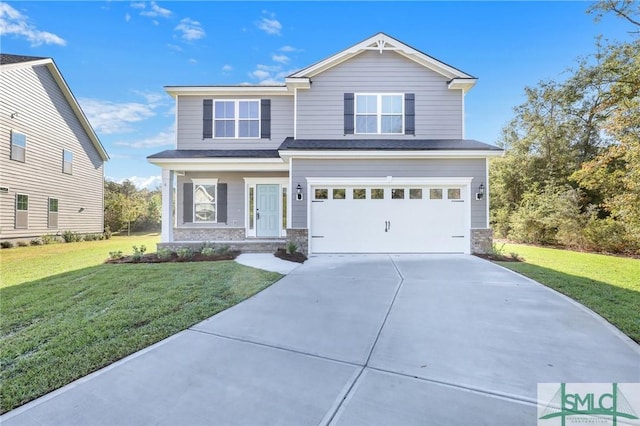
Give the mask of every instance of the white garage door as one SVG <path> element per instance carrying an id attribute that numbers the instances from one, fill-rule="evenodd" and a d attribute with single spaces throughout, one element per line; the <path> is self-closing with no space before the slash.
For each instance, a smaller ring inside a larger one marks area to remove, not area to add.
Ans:
<path id="1" fill-rule="evenodd" d="M 469 253 L 469 199 L 466 185 L 441 185 L 431 186 L 409 185 L 334 185 L 315 185 L 311 187 L 310 235 L 312 253 Z"/>

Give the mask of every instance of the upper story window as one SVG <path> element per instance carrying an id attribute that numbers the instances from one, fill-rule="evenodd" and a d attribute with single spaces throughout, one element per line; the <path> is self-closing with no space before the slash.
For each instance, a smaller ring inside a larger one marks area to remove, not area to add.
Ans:
<path id="1" fill-rule="evenodd" d="M 72 174 L 73 157 L 73 153 L 71 151 L 67 150 L 63 150 L 63 173 L 68 174 Z"/>
<path id="2" fill-rule="evenodd" d="M 216 100 L 214 103 L 214 138 L 260 138 L 260 100 Z"/>
<path id="3" fill-rule="evenodd" d="M 355 134 L 400 134 L 404 133 L 403 122 L 404 124 L 404 112 L 403 108 L 404 102 L 404 94 L 355 94 Z"/>
<path id="4" fill-rule="evenodd" d="M 13 131 L 11 133 L 11 159 L 16 161 L 25 162 L 26 152 L 26 135 Z"/>

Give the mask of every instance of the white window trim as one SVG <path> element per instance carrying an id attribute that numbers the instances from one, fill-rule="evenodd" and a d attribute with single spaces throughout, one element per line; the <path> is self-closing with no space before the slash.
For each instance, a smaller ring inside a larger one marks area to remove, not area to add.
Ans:
<path id="1" fill-rule="evenodd" d="M 58 229 L 59 225 L 59 198 L 48 197 L 47 202 L 47 227 L 51 229 Z M 50 217 L 51 213 L 56 213 L 58 216 L 58 222 L 55 226 L 51 226 L 50 219 Z M 56 200 L 56 206 L 57 210 L 54 212 L 51 209 L 51 200 Z"/>
<path id="2" fill-rule="evenodd" d="M 11 130 L 10 141 L 10 158 L 11 160 L 25 163 L 26 161 L 27 139 L 27 135 L 23 133 L 17 131 Z M 22 146 L 15 144 L 13 139 L 14 135 L 19 135 L 24 136 L 24 146 Z M 16 148 L 22 149 L 22 159 L 16 158 L 14 157 L 14 153 Z"/>
<path id="3" fill-rule="evenodd" d="M 211 224 L 218 223 L 218 193 L 217 189 L 218 183 L 218 179 L 217 178 L 213 179 L 192 179 L 193 189 L 192 197 L 193 203 L 193 211 L 192 224 Z M 216 220 L 214 221 L 196 221 L 196 189 L 197 185 L 214 185 L 215 189 L 214 207 Z"/>
<path id="4" fill-rule="evenodd" d="M 73 151 L 65 149 L 63 149 L 63 165 L 62 170 L 63 174 L 72 175 L 73 175 L 73 159 L 74 155 Z M 66 161 L 65 156 L 66 153 L 69 153 L 71 156 L 71 161 Z M 65 171 L 65 165 L 69 163 L 69 172 Z"/>
<path id="5" fill-rule="evenodd" d="M 213 113 L 213 139 L 260 139 L 261 133 L 261 99 L 215 99 L 214 101 L 212 115 Z M 234 115 L 233 119 L 234 123 L 234 137 L 221 136 L 217 136 L 215 132 L 215 125 L 217 120 L 228 121 L 232 120 L 226 118 L 216 119 L 215 113 L 216 107 L 216 103 L 220 102 L 234 102 Z M 258 115 L 256 119 L 241 119 L 239 116 L 239 102 L 257 102 L 258 106 Z M 257 136 L 241 137 L 239 135 L 239 125 L 241 121 L 254 121 L 258 120 L 258 129 Z"/>
<path id="6" fill-rule="evenodd" d="M 405 93 L 354 93 L 354 134 L 369 135 L 401 135 L 405 133 Z M 357 100 L 359 96 L 376 96 L 377 98 L 376 116 L 377 120 L 377 130 L 375 133 L 359 132 L 357 130 L 357 119 L 358 115 L 372 116 L 375 114 L 366 113 L 358 114 L 357 109 Z M 401 114 L 382 114 L 382 96 L 401 96 Z M 382 133 L 382 116 L 400 116 L 402 126 L 400 132 L 394 133 Z"/>
<path id="7" fill-rule="evenodd" d="M 290 190 L 289 179 L 288 177 L 261 178 L 244 177 L 245 187 L 245 223 L 246 237 L 257 238 L 257 227 L 255 223 L 253 229 L 250 229 L 250 216 L 249 212 L 250 198 L 250 188 L 253 188 L 254 197 L 257 197 L 257 190 L 256 185 L 263 184 L 279 184 L 279 214 L 278 212 L 279 221 L 280 237 L 286 237 L 286 230 L 283 226 L 282 198 L 283 188 L 287 190 L 287 223 L 291 225 L 291 211 L 292 195 Z M 254 207 L 253 216 L 255 221 L 256 215 L 257 203 L 254 198 Z"/>
<path id="8" fill-rule="evenodd" d="M 15 229 L 29 229 L 29 213 L 30 203 L 29 196 L 28 194 L 20 193 L 16 193 L 15 198 L 14 210 L 16 217 L 16 221 L 14 225 Z M 17 226 L 17 218 L 18 212 L 26 212 L 27 219 L 26 222 L 27 222 L 25 226 Z M 18 207 L 18 197 L 20 196 L 26 196 L 27 198 L 27 209 L 25 210 L 19 210 Z"/>

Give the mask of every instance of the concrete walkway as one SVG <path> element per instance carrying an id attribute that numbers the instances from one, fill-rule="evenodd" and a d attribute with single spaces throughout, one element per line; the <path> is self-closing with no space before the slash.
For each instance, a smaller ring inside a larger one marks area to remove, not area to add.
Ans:
<path id="1" fill-rule="evenodd" d="M 2 425 L 141 425 L 264 424 L 291 425 L 415 425 L 536 425 L 535 403 L 537 382 L 640 382 L 640 348 L 594 313 L 545 287 L 473 256 L 404 255 L 316 256 L 256 296 L 185 331 L 1 417 Z"/>

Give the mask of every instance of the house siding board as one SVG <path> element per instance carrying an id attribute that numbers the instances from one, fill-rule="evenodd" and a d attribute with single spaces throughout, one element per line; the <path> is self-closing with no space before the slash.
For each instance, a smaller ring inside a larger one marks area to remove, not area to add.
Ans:
<path id="1" fill-rule="evenodd" d="M 293 96 L 271 96 L 267 97 L 249 96 L 221 96 L 217 97 L 207 96 L 192 96 L 182 95 L 177 97 L 177 149 L 199 150 L 204 149 L 277 149 L 285 138 L 293 135 Z M 203 139 L 203 100 L 208 99 L 218 100 L 229 99 L 262 99 L 270 99 L 271 111 L 270 138 L 240 139 Z"/>
<path id="2" fill-rule="evenodd" d="M 276 173 L 270 172 L 266 173 L 248 172 L 223 172 L 219 173 L 205 172 L 189 172 L 182 176 L 178 176 L 177 181 L 177 222 L 178 228 L 194 226 L 197 227 L 209 226 L 214 227 L 231 227 L 236 228 L 245 226 L 245 185 L 244 178 L 273 177 L 287 177 L 287 173 Z M 218 184 L 227 184 L 227 201 L 226 206 L 227 212 L 226 223 L 207 224 L 197 223 L 190 223 L 185 225 L 183 218 L 183 206 L 184 198 L 182 189 L 184 184 L 189 182 L 193 179 L 218 179 Z"/>
<path id="3" fill-rule="evenodd" d="M 447 85 L 447 78 L 391 51 L 366 51 L 312 78 L 311 89 L 298 91 L 297 137 L 303 139 L 361 138 L 363 135 L 344 135 L 344 93 L 382 92 L 411 93 L 415 95 L 415 135 L 399 135 L 391 137 L 398 138 L 458 139 L 463 137 L 462 126 L 463 105 L 460 90 L 448 90 Z M 389 134 L 380 137 L 389 138 Z"/>
<path id="4" fill-rule="evenodd" d="M 60 231 L 71 230 L 81 233 L 95 233 L 103 231 L 103 161 L 63 94 L 46 65 L 11 68 L 0 72 L 0 91 L 3 95 L 3 100 L 0 104 L 0 186 L 9 188 L 9 192 L 0 196 L 0 239 L 29 238 Z M 14 229 L 15 219 L 15 197 L 17 193 L 29 195 L 29 229 Z M 12 130 L 25 134 L 27 138 L 26 163 L 10 160 L 10 135 Z M 48 228 L 48 198 L 57 198 L 59 202 L 58 227 Z M 63 148 L 73 152 L 73 175 L 62 173 Z M 10 119 L 13 112 L 18 112 L 18 118 Z"/>
<path id="5" fill-rule="evenodd" d="M 486 198 L 482 200 L 475 200 L 475 190 L 481 182 L 487 187 L 485 170 L 486 164 L 485 159 L 481 159 L 384 159 L 336 160 L 292 159 L 292 181 L 294 188 L 299 182 L 306 189 L 306 177 L 343 177 L 347 178 L 366 177 L 472 177 L 471 190 L 471 228 L 485 228 L 486 220 Z M 307 201 L 292 201 L 292 228 L 307 228 Z M 310 193 L 304 196 L 309 197 Z"/>

